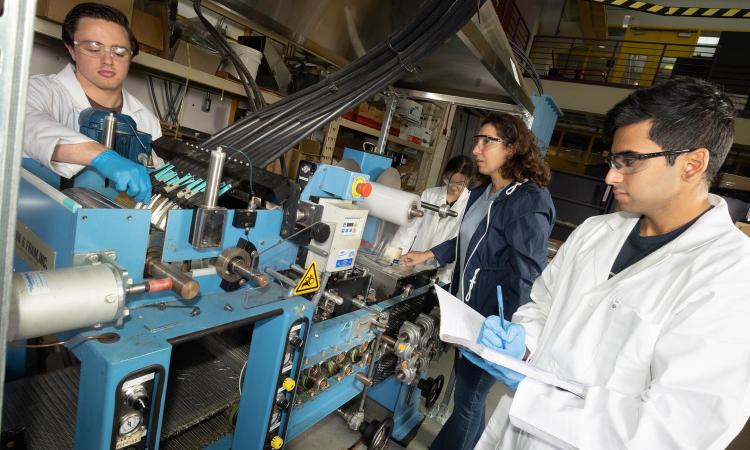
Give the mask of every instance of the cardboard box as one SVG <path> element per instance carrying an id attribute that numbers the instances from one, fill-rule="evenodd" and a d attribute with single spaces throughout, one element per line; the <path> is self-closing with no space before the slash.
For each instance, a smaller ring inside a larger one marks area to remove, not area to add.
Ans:
<path id="1" fill-rule="evenodd" d="M 37 0 L 37 16 L 42 17 L 57 23 L 62 23 L 67 13 L 76 5 L 87 2 L 89 0 Z M 98 3 L 111 6 L 123 12 L 132 26 L 133 20 L 133 0 L 97 0 Z"/>
<path id="2" fill-rule="evenodd" d="M 744 233 L 749 237 L 750 237 L 750 223 L 747 223 L 738 221 L 737 223 L 736 221 L 736 226 Z"/>
<path id="3" fill-rule="evenodd" d="M 164 40 L 162 22 L 160 18 L 136 9 L 133 11 L 132 30 L 138 42 L 155 50 L 160 53 L 164 48 Z"/>
<path id="4" fill-rule="evenodd" d="M 214 75 L 221 62 L 220 55 L 212 53 L 204 49 L 188 43 L 180 39 L 175 47 L 172 60 L 176 62 L 190 67 L 194 70 L 202 71 Z M 189 53 L 189 62 L 188 59 L 188 51 Z"/>
<path id="5" fill-rule="evenodd" d="M 321 155 L 322 147 L 318 141 L 311 139 L 305 139 L 300 141 L 298 146 L 299 148 L 299 152 L 305 155 L 316 155 L 314 156 Z"/>

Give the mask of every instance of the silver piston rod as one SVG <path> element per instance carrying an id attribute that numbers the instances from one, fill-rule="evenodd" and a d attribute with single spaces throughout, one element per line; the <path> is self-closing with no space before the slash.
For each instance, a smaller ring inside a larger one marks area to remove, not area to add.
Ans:
<path id="1" fill-rule="evenodd" d="M 452 217 L 457 217 L 458 213 L 450 209 L 450 205 L 444 204 L 440 206 L 422 201 L 421 204 L 421 208 L 429 210 L 438 213 L 440 218 L 444 218 L 449 216 Z"/>
<path id="2" fill-rule="evenodd" d="M 215 150 L 211 151 L 207 177 L 206 182 L 206 186 L 204 206 L 211 208 L 216 207 L 217 199 L 223 171 L 224 165 L 226 158 L 226 154 L 220 146 Z"/>

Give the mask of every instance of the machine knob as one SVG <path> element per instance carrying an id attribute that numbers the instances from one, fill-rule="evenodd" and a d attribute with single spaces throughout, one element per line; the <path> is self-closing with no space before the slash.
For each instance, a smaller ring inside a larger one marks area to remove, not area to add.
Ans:
<path id="1" fill-rule="evenodd" d="M 302 346 L 303 340 L 297 335 L 293 335 L 289 340 L 290 345 L 295 348 L 299 348 Z"/>
<path id="2" fill-rule="evenodd" d="M 320 223 L 313 226 L 311 230 L 311 235 L 313 239 L 317 242 L 323 242 L 327 241 L 330 236 L 330 226 L 324 223 Z"/>
<path id="3" fill-rule="evenodd" d="M 290 392 L 294 390 L 296 386 L 296 384 L 295 380 L 289 377 L 288 377 L 283 380 L 282 385 L 283 389 L 287 391 L 288 392 Z"/>
<path id="4" fill-rule="evenodd" d="M 284 410 L 288 409 L 291 404 L 291 402 L 286 398 L 281 398 L 277 400 L 276 404 L 280 409 Z"/>
<path id="5" fill-rule="evenodd" d="M 284 443 L 284 439 L 277 435 L 272 438 L 270 442 L 270 447 L 275 450 L 281 449 Z"/>
<path id="6" fill-rule="evenodd" d="M 356 185 L 356 192 L 358 193 L 363 197 L 369 197 L 372 192 L 372 184 L 367 182 L 363 182 Z"/>

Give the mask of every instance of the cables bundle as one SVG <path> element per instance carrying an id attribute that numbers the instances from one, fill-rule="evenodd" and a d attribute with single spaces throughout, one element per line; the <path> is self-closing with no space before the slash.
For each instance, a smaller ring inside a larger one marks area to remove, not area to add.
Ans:
<path id="1" fill-rule="evenodd" d="M 472 0 L 425 0 L 413 20 L 403 28 L 391 34 L 387 40 L 339 71 L 316 84 L 283 99 L 276 103 L 250 115 L 216 134 L 204 142 L 201 146 L 208 148 L 223 146 L 232 148 L 248 157 L 257 166 L 264 167 L 287 151 L 300 140 L 322 125 L 329 122 L 397 80 L 407 71 L 413 71 L 416 64 L 458 31 L 477 11 L 482 1 Z"/>

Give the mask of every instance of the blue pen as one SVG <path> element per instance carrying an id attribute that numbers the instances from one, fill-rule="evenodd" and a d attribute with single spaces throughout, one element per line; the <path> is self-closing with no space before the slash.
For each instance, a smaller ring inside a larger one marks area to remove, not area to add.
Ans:
<path id="1" fill-rule="evenodd" d="M 502 288 L 499 284 L 497 287 L 497 292 L 498 306 L 501 328 L 506 332 L 506 336 L 508 331 L 506 327 L 506 321 L 504 318 L 504 304 L 502 292 Z M 501 338 L 502 349 L 506 349 L 505 340 Z"/>

